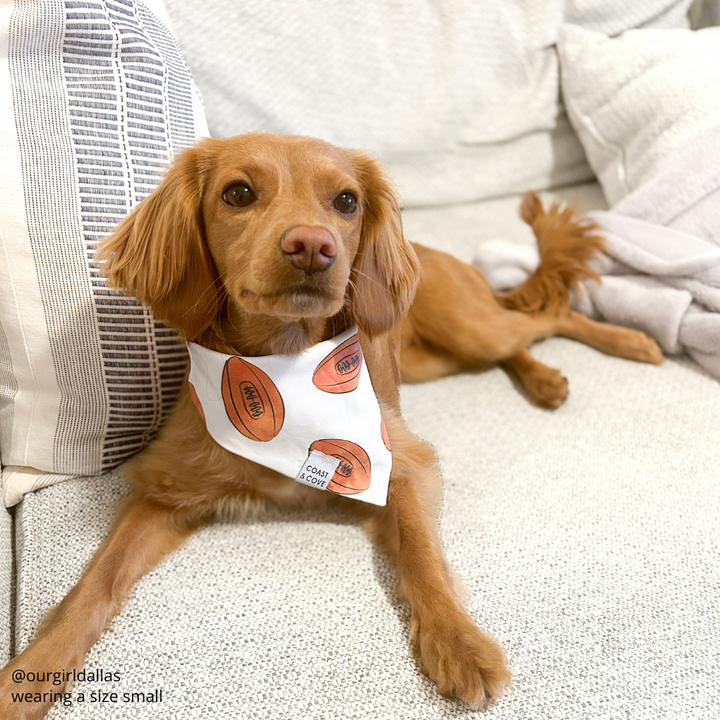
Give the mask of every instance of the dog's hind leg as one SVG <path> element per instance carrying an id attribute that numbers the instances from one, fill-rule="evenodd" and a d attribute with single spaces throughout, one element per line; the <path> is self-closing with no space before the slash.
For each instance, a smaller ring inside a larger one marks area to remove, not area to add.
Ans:
<path id="1" fill-rule="evenodd" d="M 553 408 L 558 408 L 564 403 L 568 395 L 568 381 L 558 370 L 545 365 L 533 357 L 528 350 L 523 350 L 515 355 L 500 362 L 503 366 L 513 371 L 534 401 L 543 406 Z"/>
<path id="2" fill-rule="evenodd" d="M 401 371 L 403 382 L 414 382 L 430 380 L 450 374 L 513 358 L 536 340 L 556 334 L 558 321 L 555 316 L 541 313 L 532 315 L 501 306 L 479 270 L 445 253 L 415 245 L 422 265 L 422 278 L 413 304 L 402 328 Z"/>
<path id="3" fill-rule="evenodd" d="M 606 354 L 641 362 L 645 362 L 658 365 L 663 362 L 663 354 L 655 340 L 641 331 L 593 320 L 577 312 L 570 311 L 567 315 L 560 319 L 557 334 L 586 344 Z"/>
<path id="4" fill-rule="evenodd" d="M 136 581 L 154 567 L 169 553 L 179 547 L 193 530 L 175 511 L 137 499 L 132 499 L 121 514 L 106 541 L 101 545 L 82 578 L 61 602 L 48 613 L 35 638 L 28 647 L 0 671 L 0 716 L 5 720 L 42 718 L 66 685 L 67 676 L 60 676 L 61 684 L 54 684 L 53 673 L 69 672 L 82 666 L 87 653 L 121 605 Z M 12 693 L 40 693 L 44 702 L 13 702 Z M 40 675 L 44 680 L 16 682 L 12 674 L 17 670 Z"/>
<path id="5" fill-rule="evenodd" d="M 420 337 L 409 337 L 406 342 L 404 338 L 401 347 L 400 362 L 401 380 L 406 383 L 417 383 L 431 381 L 469 369 L 467 364 L 444 350 L 427 345 Z"/>
<path id="6" fill-rule="evenodd" d="M 568 397 L 568 381 L 559 371 L 544 364 L 534 358 L 526 348 L 511 356 L 499 361 L 503 367 L 513 372 L 533 400 L 543 407 L 559 408 Z M 483 363 L 479 361 L 463 361 L 447 352 L 421 343 L 417 344 L 403 344 L 401 354 L 401 373 L 403 382 L 410 383 L 426 382 L 457 373 L 479 368 Z"/>

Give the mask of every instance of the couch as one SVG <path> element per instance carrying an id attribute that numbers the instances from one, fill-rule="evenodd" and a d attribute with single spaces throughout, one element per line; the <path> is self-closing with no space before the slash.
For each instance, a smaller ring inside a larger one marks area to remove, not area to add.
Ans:
<path id="1" fill-rule="evenodd" d="M 501 640 L 514 674 L 514 687 L 486 713 L 488 717 L 545 720 L 713 718 L 720 700 L 720 491 L 720 384 L 712 363 L 677 342 L 661 367 L 610 357 L 575 342 L 555 337 L 533 347 L 535 358 L 562 371 L 570 383 L 570 398 L 554 412 L 533 405 L 514 378 L 498 366 L 400 390 L 409 428 L 436 445 L 446 477 L 441 527 L 446 556 L 465 583 L 469 611 L 480 626 Z M 713 105 L 665 148 L 678 124 L 660 127 L 650 139 L 656 165 L 633 173 L 633 147 L 650 122 L 639 120 L 633 139 L 604 142 L 602 108 L 568 113 L 560 92 L 581 83 L 582 57 L 573 54 L 563 24 L 583 28 L 582 45 L 636 37 L 631 33 L 681 33 L 682 57 L 693 59 L 689 27 L 717 22 L 717 4 L 677 2 L 440 2 L 239 4 L 154 0 L 142 6 L 171 28 L 204 101 L 205 117 L 214 136 L 256 130 L 318 135 L 344 146 L 364 147 L 384 159 L 404 201 L 403 222 L 407 237 L 473 262 L 490 240 L 527 248 L 533 239 L 517 215 L 519 193 L 535 188 L 545 200 L 573 201 L 581 212 L 606 208 L 643 187 L 665 158 L 712 124 Z M 50 718 L 408 718 L 458 718 L 478 715 L 457 701 L 441 697 L 418 669 L 408 641 L 409 609 L 396 592 L 396 577 L 386 558 L 376 552 L 351 513 L 274 510 L 242 524 L 219 523 L 204 529 L 141 581 L 86 659 L 85 670 L 102 676 L 75 683 L 67 702 L 54 705 Z M 8 510 L 0 512 L 0 658 L 6 660 L 30 642 L 44 613 L 67 593 L 104 537 L 128 486 L 108 451 L 87 464 L 39 445 L 17 461 L 14 429 L 23 411 L 1 335 L 3 490 Z M 713 67 L 712 48 L 700 56 L 705 90 L 720 97 L 720 55 Z M 171 404 L 177 347 L 159 329 L 153 331 L 171 350 L 161 402 Z M 139 439 L 116 434 L 127 457 L 150 439 L 164 413 L 158 411 Z M 75 12 L 95 13 L 103 3 L 67 3 L 63 23 Z M 131 1 L 108 0 L 114 14 L 140 12 Z M 618 191 L 616 164 L 623 163 L 628 186 Z M 5 251 L 11 246 L 4 214 L 0 216 Z M 598 151 L 594 142 L 617 149 L 617 158 Z M 9 22 L 12 3 L 3 3 L 0 17 Z M 706 338 L 709 349 L 720 348 L 720 335 Z M 641 100 L 651 91 L 634 77 Z M 184 110 L 201 115 L 199 100 Z M 90 385 L 90 370 L 77 371 Z M 206 132 L 197 119 L 193 133 Z"/>

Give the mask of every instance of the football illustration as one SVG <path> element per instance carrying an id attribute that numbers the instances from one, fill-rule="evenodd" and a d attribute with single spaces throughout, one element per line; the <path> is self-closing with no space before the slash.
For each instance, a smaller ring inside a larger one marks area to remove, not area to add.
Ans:
<path id="1" fill-rule="evenodd" d="M 202 420 L 205 425 L 206 423 L 205 414 L 203 408 L 196 391 L 192 383 L 188 382 L 191 398 L 193 403 L 198 411 Z"/>
<path id="2" fill-rule="evenodd" d="M 339 494 L 350 495 L 357 494 L 364 491 L 370 486 L 371 478 L 371 465 L 369 457 L 363 448 L 350 441 L 338 439 L 324 439 L 313 442 L 309 450 L 315 450 L 339 459 L 340 463 L 326 489 Z"/>
<path id="3" fill-rule="evenodd" d="M 222 376 L 221 393 L 229 419 L 238 431 L 247 438 L 260 442 L 266 442 L 277 436 L 283 426 L 285 409 L 281 395 L 272 380 L 262 370 L 238 357 L 232 357 L 226 362 Z"/>
<path id="4" fill-rule="evenodd" d="M 346 393 L 355 390 L 358 384 L 363 361 L 362 352 L 357 333 L 339 346 L 322 360 L 314 371 L 312 379 L 314 385 L 322 391 L 335 394 Z"/>

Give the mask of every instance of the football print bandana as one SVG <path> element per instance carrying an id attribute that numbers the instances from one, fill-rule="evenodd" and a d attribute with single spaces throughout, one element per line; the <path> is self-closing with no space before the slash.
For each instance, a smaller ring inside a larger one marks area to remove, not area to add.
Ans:
<path id="1" fill-rule="evenodd" d="M 356 326 L 332 339 L 320 343 L 295 356 L 275 355 L 246 357 L 223 354 L 188 342 L 191 364 L 189 380 L 192 398 L 212 438 L 225 449 L 309 485 L 378 505 L 385 505 L 392 461 L 389 441 L 359 342 Z"/>

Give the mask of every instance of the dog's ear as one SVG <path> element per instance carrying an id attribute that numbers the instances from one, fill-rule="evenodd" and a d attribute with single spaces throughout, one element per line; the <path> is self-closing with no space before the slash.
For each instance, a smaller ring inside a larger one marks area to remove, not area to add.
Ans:
<path id="1" fill-rule="evenodd" d="M 349 151 L 349 156 L 363 191 L 363 204 L 362 233 L 358 253 L 352 269 L 350 297 L 353 318 L 360 328 L 370 336 L 385 333 L 406 314 L 413 300 L 419 279 L 420 265 L 414 249 L 403 235 L 399 204 L 394 191 L 375 160 L 361 152 Z"/>
<path id="2" fill-rule="evenodd" d="M 202 196 L 211 168 L 212 153 L 203 150 L 210 140 L 186 150 L 173 162 L 161 184 L 124 219 L 98 249 L 96 260 L 105 262 L 101 270 L 107 277 L 109 286 L 135 296 L 142 303 L 150 307 L 154 315 L 176 329 L 188 340 L 196 339 L 212 322 L 220 308 L 221 294 L 217 270 L 205 242 L 202 212 Z"/>

